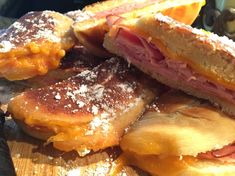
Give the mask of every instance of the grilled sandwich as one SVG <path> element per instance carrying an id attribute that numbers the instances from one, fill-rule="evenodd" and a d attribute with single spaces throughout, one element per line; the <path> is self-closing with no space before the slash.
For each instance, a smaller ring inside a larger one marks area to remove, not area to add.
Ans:
<path id="1" fill-rule="evenodd" d="M 123 158 L 126 163 L 137 166 L 150 173 L 153 175 L 164 176 L 180 176 L 184 175 L 203 176 L 213 175 L 214 176 L 232 176 L 235 172 L 235 123 L 234 119 L 211 106 L 208 102 L 197 99 L 176 90 L 172 90 L 157 98 L 146 111 L 142 118 L 132 126 L 122 140 L 120 145 L 124 153 Z"/>
<path id="2" fill-rule="evenodd" d="M 77 75 L 59 83 L 47 87 L 28 91 L 17 96 L 9 103 L 8 110 L 14 119 L 22 128 L 25 132 L 34 137 L 52 142 L 54 147 L 63 151 L 67 151 L 76 150 L 82 156 L 88 154 L 91 150 L 96 151 L 112 146 L 118 145 L 121 137 L 127 127 L 140 117 L 146 106 L 149 103 L 160 93 L 162 89 L 160 84 L 155 82 L 134 68 L 129 68 L 127 63 L 118 58 L 113 58 L 90 70 L 86 70 Z"/>

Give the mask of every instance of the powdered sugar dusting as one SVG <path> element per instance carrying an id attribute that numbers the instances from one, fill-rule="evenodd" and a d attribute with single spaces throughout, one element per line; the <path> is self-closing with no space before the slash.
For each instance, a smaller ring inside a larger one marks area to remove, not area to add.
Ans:
<path id="1" fill-rule="evenodd" d="M 17 47 L 18 46 L 23 46 L 31 42 L 36 42 L 40 40 L 45 40 L 54 42 L 58 42 L 61 40 L 60 39 L 54 32 L 56 24 L 60 23 L 54 18 L 49 14 L 52 13 L 56 13 L 54 12 L 48 11 L 44 11 L 42 12 L 32 12 L 28 13 L 15 22 L 6 30 L 0 35 L 0 52 L 8 52 L 12 49 Z"/>
<path id="2" fill-rule="evenodd" d="M 127 63 L 117 58 L 113 58 L 108 60 L 91 70 L 86 70 L 75 76 L 49 87 L 43 88 L 29 92 L 27 96 L 34 97 L 35 101 L 39 102 L 41 106 L 40 109 L 46 108 L 50 113 L 61 113 L 69 115 L 70 118 L 78 119 L 78 123 L 82 118 L 84 129 L 84 133 L 78 135 L 83 135 L 83 138 L 91 136 L 96 137 L 101 137 L 108 140 L 108 136 L 113 134 L 114 126 L 114 121 L 121 117 L 123 113 L 127 113 L 138 105 L 145 95 L 145 84 L 140 83 L 140 72 L 131 67 L 130 69 Z M 75 136 L 76 140 L 78 140 L 80 136 Z M 89 146 L 86 150 L 90 150 Z"/>
<path id="3" fill-rule="evenodd" d="M 81 22 L 89 19 L 95 16 L 92 12 L 88 11 L 74 10 L 76 11 L 71 11 L 66 13 L 65 15 L 66 15 L 71 18 L 75 21 L 77 22 Z"/>
<path id="4" fill-rule="evenodd" d="M 11 43 L 11 42 L 4 40 L 0 42 L 0 52 L 6 52 L 10 51 L 13 46 Z"/>

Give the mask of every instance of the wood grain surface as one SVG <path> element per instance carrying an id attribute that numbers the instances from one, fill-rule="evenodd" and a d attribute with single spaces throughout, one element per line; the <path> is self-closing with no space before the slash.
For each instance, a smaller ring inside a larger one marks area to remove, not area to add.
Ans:
<path id="1" fill-rule="evenodd" d="M 106 149 L 106 150 L 94 153 L 92 153 L 85 157 L 79 157 L 77 153 L 73 152 L 65 153 L 60 151 L 53 148 L 51 144 L 46 145 L 45 142 L 39 140 L 31 137 L 23 133 L 23 131 L 17 126 L 13 120 L 9 117 L 6 121 L 4 130 L 6 135 L 13 160 L 17 175 L 20 176 L 87 176 L 101 176 L 110 175 L 110 170 L 112 166 L 113 162 L 119 155 L 121 153 L 118 147 Z M 25 87 L 20 83 L 15 83 L 0 79 L 0 102 L 6 103 L 12 97 L 28 88 L 29 87 Z M 142 175 L 146 175 L 140 171 L 130 167 L 126 166 L 118 175 L 133 176 Z M 4 110 L 6 110 L 6 104 L 0 107 Z"/>

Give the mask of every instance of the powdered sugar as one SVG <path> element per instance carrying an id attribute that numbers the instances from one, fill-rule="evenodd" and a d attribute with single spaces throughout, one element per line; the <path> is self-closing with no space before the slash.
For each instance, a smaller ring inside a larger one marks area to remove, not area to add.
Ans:
<path id="1" fill-rule="evenodd" d="M 53 114 L 58 114 L 62 116 L 61 121 L 69 121 L 70 118 L 74 124 L 70 130 L 75 130 L 74 135 L 70 138 L 79 141 L 82 137 L 86 142 L 88 137 L 88 141 L 91 136 L 95 139 L 90 145 L 85 142 L 81 147 L 79 143 L 76 149 L 80 155 L 87 153 L 83 149 L 84 146 L 88 150 L 92 149 L 96 150 L 107 147 L 103 145 L 110 145 L 110 142 L 105 142 L 106 137 L 109 141 L 108 136 L 112 136 L 114 138 L 119 138 L 119 133 L 114 135 L 118 127 L 120 129 L 123 124 L 124 130 L 127 124 L 132 122 L 141 110 L 136 112 L 131 111 L 139 105 L 141 105 L 145 95 L 145 83 L 144 85 L 139 82 L 139 72 L 133 68 L 128 68 L 127 63 L 117 58 L 113 58 L 108 60 L 91 70 L 86 70 L 75 76 L 51 86 L 32 91 L 28 93 L 29 98 L 34 97 L 36 103 L 38 102 L 40 110 L 44 109 Z M 120 125 L 119 119 L 124 121 L 125 123 Z M 113 139 L 111 143 L 115 143 L 118 139 Z M 130 115 L 125 115 L 129 112 L 133 113 Z M 101 144 L 100 141 L 104 141 L 104 144 Z M 124 120 L 124 117 L 130 118 Z M 78 133 L 75 132 L 79 129 Z"/>
<path id="2" fill-rule="evenodd" d="M 154 18 L 162 23 L 166 23 L 172 27 L 173 28 L 177 28 L 186 29 L 200 41 L 206 42 L 208 46 L 212 46 L 214 49 L 215 50 L 223 50 L 234 57 L 235 57 L 235 42 L 227 37 L 225 36 L 219 36 L 216 34 L 206 31 L 199 29 L 194 28 L 189 25 L 185 25 L 185 24 L 172 19 L 173 18 L 171 18 L 160 13 L 157 13 Z"/>
<path id="3" fill-rule="evenodd" d="M 71 18 L 75 21 L 77 22 L 81 22 L 89 19 L 93 17 L 94 15 L 92 12 L 88 11 L 74 10 L 76 11 L 71 11 L 66 13 L 65 15 L 69 16 Z"/>
<path id="4" fill-rule="evenodd" d="M 6 52 L 10 51 L 13 46 L 11 42 L 4 40 L 0 42 L 0 52 Z"/>

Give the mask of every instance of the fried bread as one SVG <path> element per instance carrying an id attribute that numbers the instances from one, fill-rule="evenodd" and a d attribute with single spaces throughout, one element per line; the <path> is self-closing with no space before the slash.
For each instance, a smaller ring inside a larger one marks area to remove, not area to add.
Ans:
<path id="1" fill-rule="evenodd" d="M 76 150 L 82 156 L 90 152 L 90 150 L 96 151 L 108 147 L 118 145 L 124 130 L 140 116 L 144 110 L 145 106 L 153 100 L 153 98 L 161 92 L 162 86 L 135 69 L 128 67 L 128 64 L 118 58 L 113 58 L 90 70 L 83 71 L 79 74 L 64 81 L 51 86 L 34 90 L 28 91 L 16 97 L 9 103 L 8 110 L 14 119 L 28 134 L 38 138 L 47 140 L 47 142 L 52 142 L 55 148 L 66 151 Z"/>

